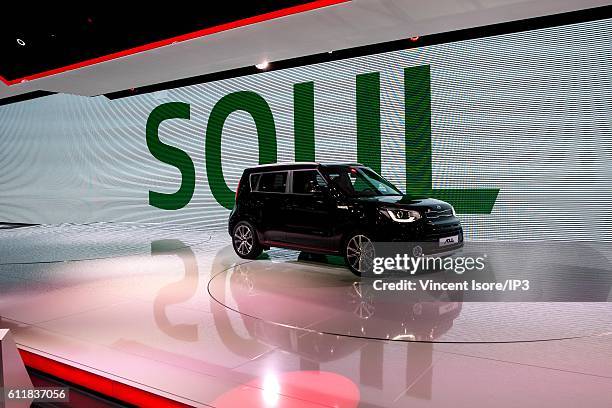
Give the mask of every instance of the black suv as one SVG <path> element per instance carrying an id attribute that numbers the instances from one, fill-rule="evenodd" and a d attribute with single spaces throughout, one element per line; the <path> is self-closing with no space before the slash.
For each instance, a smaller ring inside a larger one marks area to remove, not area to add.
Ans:
<path id="1" fill-rule="evenodd" d="M 411 248 L 413 256 L 447 252 L 451 252 L 463 246 L 463 233 L 461 224 L 450 204 L 434 199 L 405 196 L 398 188 L 369 168 L 360 164 L 289 163 L 258 166 L 244 170 L 236 192 L 236 204 L 229 218 L 228 229 L 236 252 L 241 258 L 253 259 L 272 246 L 300 250 L 310 253 L 343 255 L 352 272 L 359 276 L 365 271 L 363 259 L 374 256 L 373 242 L 400 241 L 414 243 Z"/>

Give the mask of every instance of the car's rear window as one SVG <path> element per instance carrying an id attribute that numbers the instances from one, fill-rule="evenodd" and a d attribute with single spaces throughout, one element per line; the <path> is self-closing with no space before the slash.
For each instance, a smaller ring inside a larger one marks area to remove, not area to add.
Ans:
<path id="1" fill-rule="evenodd" d="M 251 174 L 250 177 L 250 183 L 251 191 L 256 191 L 261 175 L 261 173 L 257 173 L 255 174 Z"/>
<path id="2" fill-rule="evenodd" d="M 255 175 L 252 176 L 251 180 L 251 184 L 253 191 L 264 192 L 268 192 L 283 193 L 286 191 L 287 177 L 288 172 L 271 172 L 267 173 L 263 173 L 257 177 L 257 183 L 255 183 Z"/>

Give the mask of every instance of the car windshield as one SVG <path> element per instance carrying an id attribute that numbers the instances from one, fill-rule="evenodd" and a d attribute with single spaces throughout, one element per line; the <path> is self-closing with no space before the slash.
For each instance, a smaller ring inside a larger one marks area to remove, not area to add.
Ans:
<path id="1" fill-rule="evenodd" d="M 341 166 L 343 167 L 335 167 L 331 168 L 327 171 L 327 175 L 333 184 L 345 193 L 351 196 L 357 196 L 361 197 L 376 196 L 399 195 L 403 194 L 400 190 L 391 183 L 367 167 Z"/>

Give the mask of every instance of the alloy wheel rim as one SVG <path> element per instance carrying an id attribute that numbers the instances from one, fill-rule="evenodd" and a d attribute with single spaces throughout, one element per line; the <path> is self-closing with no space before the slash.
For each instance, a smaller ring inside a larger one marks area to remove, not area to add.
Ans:
<path id="1" fill-rule="evenodd" d="M 368 270 L 372 266 L 374 255 L 374 247 L 371 240 L 367 236 L 359 234 L 352 237 L 347 244 L 347 259 L 351 267 L 358 272 L 362 273 Z"/>
<path id="2" fill-rule="evenodd" d="M 236 228 L 234 235 L 234 244 L 237 252 L 241 255 L 247 255 L 251 251 L 254 242 L 252 230 L 245 225 L 241 225 Z"/>

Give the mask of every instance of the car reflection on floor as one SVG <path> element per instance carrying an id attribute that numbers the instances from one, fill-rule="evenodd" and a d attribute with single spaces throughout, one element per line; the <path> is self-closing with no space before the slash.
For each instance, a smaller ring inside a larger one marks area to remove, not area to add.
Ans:
<path id="1" fill-rule="evenodd" d="M 426 399 L 431 393 L 433 341 L 450 329 L 461 312 L 462 302 L 455 294 L 439 293 L 432 295 L 428 301 L 398 303 L 396 298 L 387 299 L 375 293 L 370 286 L 344 273 L 342 268 L 335 269 L 339 275 L 329 275 L 329 270 L 342 264 L 327 261 L 324 257 L 313 257 L 309 254 L 301 254 L 292 261 L 284 262 L 277 258 L 237 264 L 227 268 L 227 280 L 222 278 L 223 284 L 209 288 L 217 302 L 212 308 L 217 326 L 221 325 L 226 345 L 234 350 L 254 349 L 255 344 L 238 333 L 227 333 L 231 326 L 228 314 L 240 313 L 243 323 L 251 337 L 259 342 L 299 357 L 301 370 L 319 370 L 322 363 L 328 363 L 358 352 L 360 384 L 383 388 L 383 350 L 388 341 L 405 343 L 405 387 L 409 393 Z M 327 275 L 307 275 L 313 269 L 324 268 Z M 221 306 L 221 303 L 236 305 L 233 310 Z M 305 268 L 305 274 L 285 272 L 292 272 Z M 214 289 L 227 288 L 221 292 Z"/>

